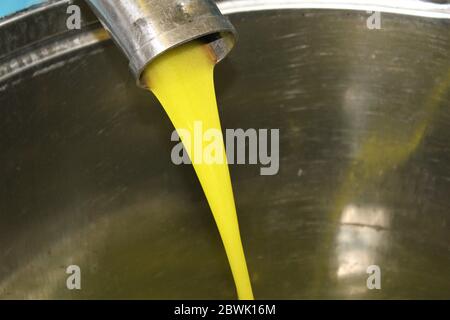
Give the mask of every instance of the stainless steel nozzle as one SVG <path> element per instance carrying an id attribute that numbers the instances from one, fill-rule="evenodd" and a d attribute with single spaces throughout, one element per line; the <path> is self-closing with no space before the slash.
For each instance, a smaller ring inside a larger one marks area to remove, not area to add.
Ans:
<path id="1" fill-rule="evenodd" d="M 142 73 L 147 65 L 157 56 L 170 49 L 192 40 L 200 38 L 204 38 L 215 54 L 218 61 L 224 58 L 232 48 L 235 42 L 236 31 L 227 17 L 223 16 L 213 0 L 86 0 L 104 26 L 108 31 L 117 45 L 121 48 L 130 61 L 130 68 L 139 86 L 146 87 L 141 80 Z"/>

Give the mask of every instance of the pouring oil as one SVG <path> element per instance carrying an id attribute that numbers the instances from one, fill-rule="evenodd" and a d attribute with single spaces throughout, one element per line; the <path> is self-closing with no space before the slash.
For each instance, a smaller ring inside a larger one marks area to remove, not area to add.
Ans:
<path id="1" fill-rule="evenodd" d="M 146 68 L 143 78 L 148 87 L 157 97 L 177 130 L 188 130 L 194 136 L 194 123 L 202 123 L 204 130 L 213 129 L 222 132 L 215 95 L 213 76 L 215 57 L 208 47 L 198 41 L 194 41 L 169 51 L 157 58 Z M 219 163 L 192 161 L 193 165 L 210 207 L 223 242 L 237 290 L 238 298 L 242 300 L 253 300 L 253 294 L 240 235 L 233 193 L 223 140 L 221 136 L 221 154 L 217 155 L 223 160 Z M 180 137 L 184 145 L 187 153 L 192 160 L 195 156 L 188 143 L 180 133 Z"/>

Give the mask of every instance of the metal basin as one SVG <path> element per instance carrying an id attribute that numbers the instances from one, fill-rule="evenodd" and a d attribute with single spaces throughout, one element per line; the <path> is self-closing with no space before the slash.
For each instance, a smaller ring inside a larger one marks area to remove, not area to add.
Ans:
<path id="1" fill-rule="evenodd" d="M 328 9 L 305 8 L 304 1 L 283 1 L 264 7 L 262 1 L 222 2 L 241 36 L 235 51 L 216 68 L 217 94 L 224 128 L 280 128 L 280 172 L 274 176 L 260 176 L 258 165 L 231 165 L 231 170 L 242 235 L 256 298 L 262 299 L 357 298 L 450 298 L 450 25 L 448 5 L 439 10 L 382 12 L 380 30 L 368 30 L 366 20 L 370 15 L 364 10 L 347 10 L 332 6 Z M 192 167 L 172 165 L 170 158 L 172 126 L 157 102 L 149 93 L 136 88 L 124 58 L 107 38 L 82 2 L 85 27 L 80 31 L 63 31 L 67 1 L 57 1 L 0 22 L 0 176 L 0 298 L 78 299 L 103 298 L 235 299 L 234 285 L 217 230 Z M 77 264 L 82 270 L 82 290 L 66 289 L 66 267 Z M 367 289 L 368 268 L 375 264 L 381 270 L 381 289 Z M 380 5 L 379 10 L 396 11 Z"/>

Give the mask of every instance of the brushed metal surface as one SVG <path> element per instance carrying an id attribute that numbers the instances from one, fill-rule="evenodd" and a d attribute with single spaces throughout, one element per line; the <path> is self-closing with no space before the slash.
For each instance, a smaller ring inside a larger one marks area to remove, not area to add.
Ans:
<path id="1" fill-rule="evenodd" d="M 450 298 L 450 47 L 449 20 L 382 13 L 382 30 L 366 29 L 367 13 L 344 10 L 288 10 L 235 13 L 229 17 L 241 35 L 237 47 L 216 69 L 217 94 L 224 128 L 280 128 L 280 173 L 274 177 L 260 176 L 258 166 L 231 166 L 231 170 L 241 228 L 256 298 Z M 136 88 L 125 59 L 110 41 L 95 42 L 90 38 L 76 50 L 60 51 L 50 59 L 39 59 L 11 76 L 5 69 L 0 81 L 0 194 L 0 298 L 235 298 L 234 286 L 217 231 L 192 167 L 171 165 L 170 159 L 172 126 L 151 94 Z M 67 291 L 65 268 L 74 263 L 82 268 L 82 291 Z M 382 290 L 368 290 L 366 267 L 379 264 L 382 272 Z"/>

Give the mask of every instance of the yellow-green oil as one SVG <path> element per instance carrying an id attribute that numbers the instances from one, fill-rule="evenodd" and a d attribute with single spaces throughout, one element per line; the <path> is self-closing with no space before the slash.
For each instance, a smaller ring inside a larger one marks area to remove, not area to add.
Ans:
<path id="1" fill-rule="evenodd" d="M 216 154 L 215 158 L 219 157 L 223 161 L 211 163 L 204 161 L 194 161 L 196 155 L 185 135 L 180 134 L 182 130 L 187 130 L 192 138 L 195 134 L 194 130 L 195 124 L 201 123 L 204 130 L 214 129 L 221 131 L 221 127 L 216 100 L 213 75 L 216 61 L 215 57 L 208 47 L 198 41 L 194 41 L 169 51 L 158 57 L 146 68 L 143 78 L 148 87 L 156 96 L 164 108 L 174 126 L 177 130 L 191 160 L 208 202 L 224 245 L 235 283 L 239 300 L 253 300 L 253 294 L 239 230 L 238 222 L 229 170 L 222 136 L 220 136 L 220 154 Z"/>

